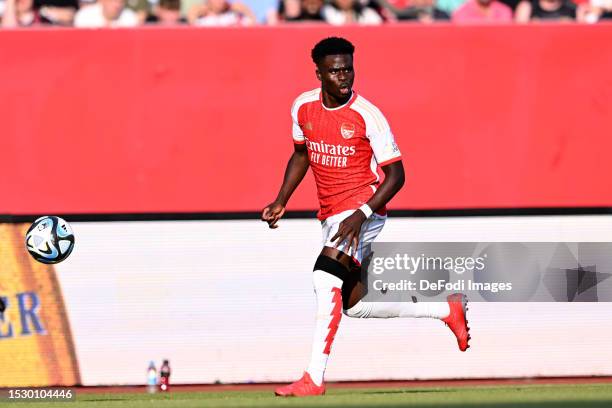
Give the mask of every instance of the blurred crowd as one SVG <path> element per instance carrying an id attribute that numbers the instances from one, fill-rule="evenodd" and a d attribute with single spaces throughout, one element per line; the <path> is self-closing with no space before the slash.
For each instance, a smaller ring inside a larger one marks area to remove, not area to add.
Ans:
<path id="1" fill-rule="evenodd" d="M 612 18 L 612 0 L 0 0 L 1 27 L 10 28 L 44 25 L 71 26 L 91 28 L 114 27 L 130 27 L 153 24 L 162 25 L 225 26 L 246 26 L 260 24 L 274 25 L 306 23 L 340 25 L 376 25 L 402 22 L 429 23 L 448 21 L 458 23 L 502 23 L 540 21 L 571 21 L 590 23 Z"/>

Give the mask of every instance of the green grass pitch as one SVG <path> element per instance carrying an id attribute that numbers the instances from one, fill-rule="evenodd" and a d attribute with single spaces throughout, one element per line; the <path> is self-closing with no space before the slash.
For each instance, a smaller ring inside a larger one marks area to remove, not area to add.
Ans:
<path id="1" fill-rule="evenodd" d="M 144 407 L 166 408 L 175 407 L 187 408 L 198 407 L 409 407 L 413 408 L 440 407 L 460 408 L 465 407 L 494 407 L 509 408 L 544 407 L 574 408 L 612 407 L 612 384 L 588 384 L 584 385 L 531 385 L 509 386 L 395 388 L 349 389 L 335 388 L 328 390 L 327 395 L 320 397 L 296 398 L 282 398 L 274 397 L 271 392 L 253 391 L 199 392 L 179 392 L 151 395 L 144 393 L 87 394 L 77 395 L 77 402 L 34 402 L 0 403 L 4 407 L 28 408 L 93 407 L 133 407 L 137 408 Z"/>

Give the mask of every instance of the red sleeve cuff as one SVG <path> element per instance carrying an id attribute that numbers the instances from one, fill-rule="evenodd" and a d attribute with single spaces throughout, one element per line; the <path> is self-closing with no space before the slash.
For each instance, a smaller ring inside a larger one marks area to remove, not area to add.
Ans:
<path id="1" fill-rule="evenodd" d="M 296 144 L 300 145 L 305 144 L 305 140 L 300 141 L 293 139 L 294 144 Z"/>

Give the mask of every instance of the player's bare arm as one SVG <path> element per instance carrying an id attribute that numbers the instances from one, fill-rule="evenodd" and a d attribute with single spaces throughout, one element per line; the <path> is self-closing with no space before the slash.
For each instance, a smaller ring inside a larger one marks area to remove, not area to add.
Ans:
<path id="1" fill-rule="evenodd" d="M 398 161 L 382 167 L 385 177 L 383 182 L 367 204 L 374 213 L 382 208 L 397 194 L 404 184 L 405 178 L 405 174 L 402 162 Z M 367 218 L 366 214 L 361 210 L 356 210 L 353 214 L 341 222 L 337 233 L 332 237 L 332 241 L 338 244 L 344 241 L 348 242 L 351 248 L 357 248 L 358 246 L 361 227 L 363 223 Z"/>
<path id="2" fill-rule="evenodd" d="M 284 179 L 276 199 L 270 204 L 263 209 L 262 213 L 261 220 L 268 223 L 269 228 L 274 229 L 278 227 L 277 222 L 285 214 L 285 207 L 292 194 L 303 179 L 309 167 L 307 149 L 305 144 L 295 144 L 293 153 L 287 165 L 284 176 Z"/>

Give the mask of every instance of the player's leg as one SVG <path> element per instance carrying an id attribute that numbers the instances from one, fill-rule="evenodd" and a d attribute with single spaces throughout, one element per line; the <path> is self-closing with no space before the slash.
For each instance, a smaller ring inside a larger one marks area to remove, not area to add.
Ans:
<path id="1" fill-rule="evenodd" d="M 342 317 L 342 296 L 341 291 L 343 280 L 348 274 L 347 266 L 339 261 L 322 253 L 316 261 L 313 273 L 313 283 L 316 296 L 317 308 L 315 325 L 310 362 L 303 376 L 300 380 L 276 390 L 276 396 L 298 396 L 321 395 L 325 392 L 325 386 L 323 380 L 332 345 Z"/>
<path id="2" fill-rule="evenodd" d="M 378 217 L 374 214 L 362 226 L 359 247 L 356 254 L 356 262 L 352 265 L 351 272 L 343 285 L 344 312 L 347 316 L 357 318 L 434 318 L 442 320 L 456 336 L 460 350 L 464 351 L 468 348 L 469 334 L 466 317 L 467 307 L 467 298 L 461 294 L 455 294 L 448 297 L 447 302 L 368 302 L 361 300 L 365 294 L 365 288 L 362 282 L 360 263 L 371 254 L 371 243 L 384 227 L 385 217 Z"/>
<path id="3" fill-rule="evenodd" d="M 470 337 L 468 323 L 466 315 L 467 311 L 467 299 L 465 295 L 457 293 L 448 296 L 447 302 L 368 302 L 360 300 L 350 307 L 344 310 L 344 314 L 349 317 L 358 318 L 394 318 L 398 317 L 403 318 L 421 318 L 425 317 L 430 318 L 436 318 L 444 322 L 450 329 L 457 339 L 458 346 L 461 351 L 465 351 L 469 346 Z"/>
<path id="4" fill-rule="evenodd" d="M 359 274 L 361 269 L 357 267 L 355 273 L 351 273 L 351 279 L 347 280 L 343 286 L 344 314 L 350 317 L 363 318 L 393 318 L 398 317 L 421 318 L 433 318 L 442 319 L 450 315 L 450 306 L 448 302 L 368 302 L 361 300 L 365 295 L 365 287 L 360 279 L 353 278 Z"/>
<path id="5" fill-rule="evenodd" d="M 349 273 L 350 257 L 333 248 L 324 247 L 320 255 L 316 260 L 313 272 L 313 284 L 316 296 L 317 308 L 315 325 L 310 362 L 302 378 L 294 383 L 279 388 L 274 392 L 280 396 L 297 396 L 320 395 L 325 392 L 325 385 L 323 384 L 324 374 L 331 349 L 342 315 L 343 306 L 342 301 L 342 289 L 343 281 Z M 337 230 L 332 227 L 338 219 L 331 217 L 323 225 L 324 244 Z"/>
<path id="6" fill-rule="evenodd" d="M 341 290 L 343 281 L 348 273 L 348 269 L 337 260 L 321 254 L 316 262 L 313 274 L 313 284 L 315 289 L 317 304 L 316 324 L 313 339 L 311 358 L 307 370 L 315 384 L 322 384 L 324 374 L 331 349 L 342 315 L 342 297 Z"/>
<path id="7" fill-rule="evenodd" d="M 355 258 L 351 265 L 350 279 L 347 279 L 343 288 L 343 294 L 346 315 L 351 317 L 368 318 L 418 317 L 431 318 L 443 318 L 449 315 L 450 311 L 448 303 L 444 302 L 396 302 L 365 302 L 361 300 L 365 294 L 365 289 L 362 280 L 360 264 L 368 259 L 371 253 L 371 244 L 383 229 L 386 221 L 386 217 L 374 214 L 363 223 L 360 235 L 359 245 L 355 254 Z"/>

